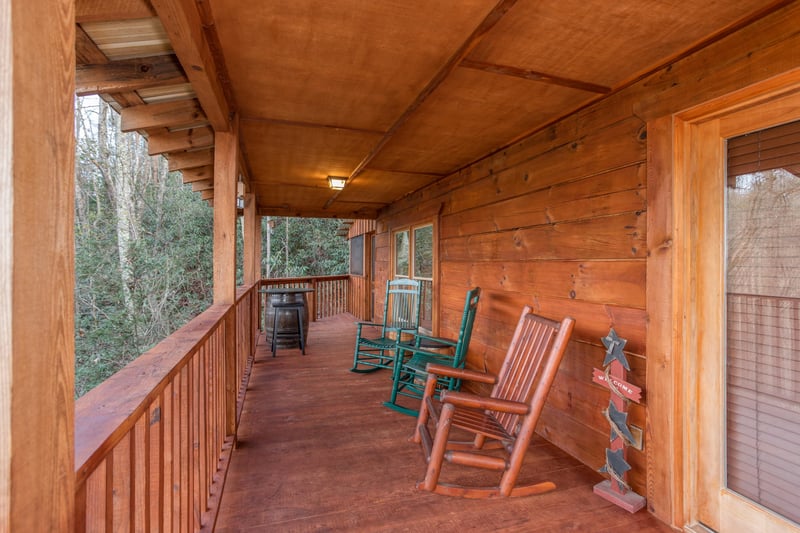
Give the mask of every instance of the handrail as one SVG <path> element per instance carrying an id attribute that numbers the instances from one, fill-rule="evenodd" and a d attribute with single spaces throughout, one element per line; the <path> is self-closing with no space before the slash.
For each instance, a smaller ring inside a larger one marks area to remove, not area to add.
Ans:
<path id="1" fill-rule="evenodd" d="M 75 416 L 75 455 L 76 473 L 75 522 L 77 531 L 112 529 L 197 530 L 213 522 L 238 418 L 254 354 L 258 307 L 257 290 L 261 283 L 238 289 L 235 305 L 214 305 L 77 401 Z"/>

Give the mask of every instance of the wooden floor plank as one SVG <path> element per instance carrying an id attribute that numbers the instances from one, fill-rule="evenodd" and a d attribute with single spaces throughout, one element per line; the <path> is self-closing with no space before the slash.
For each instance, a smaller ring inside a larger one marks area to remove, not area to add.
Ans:
<path id="1" fill-rule="evenodd" d="M 296 349 L 280 349 L 274 359 L 261 338 L 241 418 L 238 445 L 232 457 L 216 529 L 219 533 L 269 531 L 542 531 L 672 531 L 642 510 L 634 516 L 594 495 L 591 488 L 603 478 L 543 439 L 535 439 L 522 470 L 520 482 L 553 480 L 558 489 L 540 496 L 499 500 L 463 500 L 415 490 L 415 482 L 424 476 L 425 466 L 418 446 L 407 441 L 413 430 L 414 419 L 383 407 L 391 389 L 389 371 L 361 374 L 350 373 L 355 328 L 350 314 L 311 323 L 305 357 Z M 443 474 L 456 478 L 478 480 L 493 473 L 452 467 Z"/>

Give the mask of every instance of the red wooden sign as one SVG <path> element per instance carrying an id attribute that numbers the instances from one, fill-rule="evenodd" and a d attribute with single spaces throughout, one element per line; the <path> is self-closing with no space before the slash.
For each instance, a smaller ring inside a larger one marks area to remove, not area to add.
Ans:
<path id="1" fill-rule="evenodd" d="M 641 388 L 611 376 L 611 382 L 622 395 L 626 398 L 637 403 L 641 402 Z M 594 382 L 608 388 L 604 371 L 594 368 L 593 371 L 593 382 Z"/>

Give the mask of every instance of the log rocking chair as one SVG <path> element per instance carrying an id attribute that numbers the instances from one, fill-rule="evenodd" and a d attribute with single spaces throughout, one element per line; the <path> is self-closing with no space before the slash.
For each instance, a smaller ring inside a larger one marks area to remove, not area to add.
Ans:
<path id="1" fill-rule="evenodd" d="M 531 307 L 525 306 L 498 376 L 433 364 L 428 365 L 428 376 L 413 441 L 421 444 L 427 464 L 426 476 L 416 488 L 446 495 L 470 498 L 486 498 L 523 496 L 543 493 L 555 489 L 554 483 L 547 481 L 525 486 L 515 486 L 520 469 L 573 328 L 575 320 L 567 316 L 561 323 L 533 314 Z M 502 473 L 498 486 L 472 487 L 438 482 L 444 461 L 450 463 L 493 470 Z M 489 397 L 448 390 L 442 392 L 440 402 L 435 402 L 435 391 L 438 379 L 445 376 L 494 386 Z M 450 441 L 450 430 L 454 426 L 473 435 L 471 442 Z M 436 425 L 433 438 L 427 426 L 430 419 Z"/>
<path id="2" fill-rule="evenodd" d="M 384 403 L 385 406 L 407 415 L 417 417 L 419 410 L 402 406 L 397 403 L 398 396 L 410 397 L 418 401 L 422 396 L 425 384 L 427 364 L 434 363 L 457 368 L 464 367 L 480 296 L 480 287 L 475 287 L 467 292 L 457 339 L 449 339 L 417 333 L 412 344 L 408 345 L 404 344 L 399 345 L 393 372 L 393 384 L 390 400 Z M 444 377 L 437 384 L 438 389 L 459 390 L 461 382 L 458 378 Z M 433 350 L 447 349 L 453 353 L 442 353 Z"/>
<path id="3" fill-rule="evenodd" d="M 403 278 L 387 281 L 387 285 L 382 323 L 356 322 L 357 329 L 352 371 L 360 373 L 372 372 L 382 368 L 392 368 L 397 352 L 398 343 L 411 338 L 417 333 L 419 328 L 422 284 L 418 281 Z"/>

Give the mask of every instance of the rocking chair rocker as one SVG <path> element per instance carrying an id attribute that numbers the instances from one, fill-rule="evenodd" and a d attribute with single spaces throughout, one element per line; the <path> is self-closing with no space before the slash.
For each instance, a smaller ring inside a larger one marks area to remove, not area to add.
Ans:
<path id="1" fill-rule="evenodd" d="M 554 379 L 574 325 L 574 319 L 567 317 L 560 323 L 533 314 L 531 307 L 525 306 L 498 376 L 433 364 L 427 365 L 428 376 L 413 441 L 421 444 L 428 465 L 425 479 L 417 484 L 417 488 L 446 495 L 470 498 L 486 498 L 533 495 L 553 490 L 555 485 L 548 481 L 526 486 L 515 486 L 523 460 Z M 444 461 L 502 472 L 499 485 L 491 487 L 469 487 L 438 482 Z M 441 376 L 494 385 L 491 395 L 485 398 L 471 393 L 445 390 L 441 394 L 441 403 L 434 400 L 437 381 Z M 449 440 L 452 425 L 475 435 L 471 442 L 454 442 Z M 435 423 L 435 436 L 431 436 L 428 426 L 429 419 Z M 486 450 L 502 450 L 504 457 L 485 453 Z"/>

